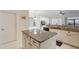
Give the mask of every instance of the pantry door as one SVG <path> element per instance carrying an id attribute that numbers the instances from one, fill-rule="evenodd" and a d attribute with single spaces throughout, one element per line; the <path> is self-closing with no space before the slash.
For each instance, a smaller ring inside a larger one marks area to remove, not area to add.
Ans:
<path id="1" fill-rule="evenodd" d="M 0 12 L 0 45 L 7 44 L 15 40 L 16 40 L 16 14 L 7 12 Z"/>

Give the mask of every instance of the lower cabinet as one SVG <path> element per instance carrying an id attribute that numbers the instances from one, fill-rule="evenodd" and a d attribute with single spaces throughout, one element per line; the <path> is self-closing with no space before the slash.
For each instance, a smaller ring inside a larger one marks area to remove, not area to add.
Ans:
<path id="1" fill-rule="evenodd" d="M 31 49 L 38 49 L 40 48 L 34 45 L 31 45 Z"/>
<path id="2" fill-rule="evenodd" d="M 59 41 L 65 42 L 76 47 L 79 47 L 79 32 L 75 32 L 62 30 L 52 29 L 51 28 L 51 32 L 56 32 L 57 33 L 56 38 L 56 40 L 61 40 Z"/>
<path id="3" fill-rule="evenodd" d="M 24 44 L 26 50 L 27 49 L 55 49 L 56 47 L 56 41 L 55 36 L 51 38 L 50 38 L 47 40 L 41 43 L 37 42 L 36 40 L 29 36 L 25 34 L 24 36 L 24 40 L 23 38 L 24 42 L 25 46 Z"/>
<path id="4" fill-rule="evenodd" d="M 25 34 L 23 34 L 23 48 L 28 49 L 52 49 L 56 48 L 56 40 L 58 40 L 62 42 L 65 42 L 75 47 L 78 47 L 79 49 L 79 32 L 74 32 L 70 31 L 69 33 L 69 31 L 59 30 L 54 29 L 52 30 L 51 28 L 51 32 L 56 32 L 58 34 L 54 36 L 55 37 L 50 38 L 47 40 L 41 43 L 37 42 L 36 40 L 29 36 Z M 62 47 L 66 46 L 68 45 L 65 45 Z"/>
<path id="5" fill-rule="evenodd" d="M 51 38 L 50 38 L 47 40 L 41 43 L 40 46 L 41 49 L 56 49 L 56 41 L 55 36 Z"/>
<path id="6" fill-rule="evenodd" d="M 27 36 L 27 38 L 25 40 L 25 47 L 26 49 L 30 49 L 31 47 L 31 43 L 30 42 L 31 40 L 29 36 Z"/>
<path id="7" fill-rule="evenodd" d="M 66 35 L 68 39 L 63 40 L 63 41 L 75 46 L 79 48 L 79 33 L 77 32 L 67 32 Z"/>
<path id="8" fill-rule="evenodd" d="M 34 49 L 37 48 L 35 49 L 40 48 L 40 43 L 35 40 L 31 38 L 32 49 L 33 47 Z"/>
<path id="9" fill-rule="evenodd" d="M 56 49 L 76 49 L 76 48 L 69 45 L 63 43 L 61 46 L 56 46 Z"/>
<path id="10" fill-rule="evenodd" d="M 35 41 L 34 39 L 29 36 L 25 34 L 23 37 L 24 37 L 23 42 L 25 44 L 23 44 L 25 47 L 25 49 L 39 49 L 39 42 Z"/>

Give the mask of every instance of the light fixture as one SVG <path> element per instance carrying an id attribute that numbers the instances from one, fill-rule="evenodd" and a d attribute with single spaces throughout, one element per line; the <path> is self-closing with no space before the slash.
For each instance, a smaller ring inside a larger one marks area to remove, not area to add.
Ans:
<path id="1" fill-rule="evenodd" d="M 65 11 L 59 11 L 59 15 L 65 15 Z"/>

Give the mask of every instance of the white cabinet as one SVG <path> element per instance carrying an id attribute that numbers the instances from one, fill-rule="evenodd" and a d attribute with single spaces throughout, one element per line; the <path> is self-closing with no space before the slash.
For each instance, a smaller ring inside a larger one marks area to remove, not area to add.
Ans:
<path id="1" fill-rule="evenodd" d="M 31 49 L 38 49 L 40 48 L 34 45 L 31 45 Z"/>
<path id="2" fill-rule="evenodd" d="M 79 47 L 79 33 L 78 32 L 74 32 L 70 31 L 69 33 L 69 31 L 65 31 L 61 30 L 60 33 L 61 34 L 57 37 L 61 39 L 58 40 L 60 40 L 67 43 L 77 47 Z"/>
<path id="3" fill-rule="evenodd" d="M 39 47 L 39 42 L 38 42 L 29 36 L 25 34 L 23 34 L 23 41 L 24 45 L 23 43 L 24 47 L 22 48 L 29 49 L 39 49 L 40 45 Z"/>
<path id="4" fill-rule="evenodd" d="M 72 45 L 79 47 L 79 33 L 77 32 L 71 32 L 66 34 L 68 38 L 69 39 L 62 40 Z"/>
<path id="5" fill-rule="evenodd" d="M 56 49 L 74 49 L 76 48 L 63 43 L 60 47 L 58 46 L 56 46 Z"/>
<path id="6" fill-rule="evenodd" d="M 30 44 L 31 40 L 29 36 L 25 39 L 25 46 L 27 49 L 31 48 L 31 42 Z"/>
<path id="7" fill-rule="evenodd" d="M 50 38 L 47 40 L 41 43 L 40 46 L 41 49 L 55 49 L 56 47 L 56 40 L 55 36 L 51 38 Z"/>
<path id="8" fill-rule="evenodd" d="M 56 40 L 61 40 L 59 41 L 65 42 L 69 44 L 74 46 L 79 47 L 79 32 L 75 32 L 62 30 L 52 29 L 51 28 L 51 32 L 56 32 L 58 34 L 54 37 L 56 37 Z"/>
<path id="9" fill-rule="evenodd" d="M 40 48 L 40 43 L 35 40 L 31 38 L 31 44 L 36 47 L 39 48 Z"/>
<path id="10" fill-rule="evenodd" d="M 56 32 L 57 34 L 55 37 L 56 40 L 62 40 L 62 37 L 64 39 L 63 35 L 64 37 L 65 35 L 64 36 L 63 31 L 56 29 L 50 29 L 51 32 Z"/>
<path id="11" fill-rule="evenodd" d="M 58 37 L 57 35 L 58 39 L 56 40 L 60 40 L 63 41 L 68 39 L 68 36 L 66 35 L 67 33 L 67 31 L 62 30 L 58 30 Z"/>
<path id="12" fill-rule="evenodd" d="M 55 49 L 56 48 L 56 36 L 52 37 L 47 40 L 41 43 L 38 42 L 38 41 L 37 41 L 31 37 L 25 34 L 25 35 L 23 35 L 25 37 L 23 40 L 26 40 L 24 42 L 25 43 L 25 49 Z M 27 36 L 27 37 L 26 37 Z"/>

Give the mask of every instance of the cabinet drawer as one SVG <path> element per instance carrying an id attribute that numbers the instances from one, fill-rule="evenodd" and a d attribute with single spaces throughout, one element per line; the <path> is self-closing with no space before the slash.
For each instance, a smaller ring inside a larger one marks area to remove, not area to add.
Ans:
<path id="1" fill-rule="evenodd" d="M 39 47 L 39 42 L 38 42 L 35 40 L 31 38 L 31 44 L 36 46 Z"/>

